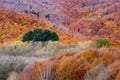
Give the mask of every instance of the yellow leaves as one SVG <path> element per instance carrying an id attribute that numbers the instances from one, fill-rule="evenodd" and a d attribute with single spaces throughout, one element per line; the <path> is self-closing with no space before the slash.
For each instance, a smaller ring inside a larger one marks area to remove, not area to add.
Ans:
<path id="1" fill-rule="evenodd" d="M 22 44 L 22 41 L 16 41 L 11 44 L 14 46 L 18 46 Z"/>
<path id="2" fill-rule="evenodd" d="M 92 63 L 92 66 L 90 67 L 94 67 L 94 66 L 98 65 L 99 61 L 99 59 L 97 58 L 95 58 Z"/>
<path id="3" fill-rule="evenodd" d="M 46 29 L 52 30 L 54 28 L 48 24 L 46 24 L 47 29 L 46 27 Z"/>
<path id="4" fill-rule="evenodd" d="M 92 43 L 91 41 L 87 41 L 83 42 L 78 42 L 78 46 L 79 45 L 83 48 L 89 47 Z"/>
<path id="5" fill-rule="evenodd" d="M 81 56 L 85 58 L 89 63 L 92 63 L 97 56 L 98 54 L 99 53 L 95 50 L 89 50 L 87 51 L 82 53 Z"/>
<path id="6" fill-rule="evenodd" d="M 56 70 L 56 73 L 59 75 L 57 76 L 59 77 L 54 80 L 65 80 L 63 79 L 68 80 L 72 80 L 72 77 L 73 71 L 76 65 L 72 64 L 76 61 L 73 59 L 74 60 L 68 59 L 63 59 L 61 60 L 60 61 L 60 62 Z M 61 77 L 63 78 L 58 78 L 60 77 Z M 61 74 L 61 75 L 60 76 L 60 74 Z"/>
<path id="7" fill-rule="evenodd" d="M 115 34 L 118 34 L 120 37 L 120 26 L 115 25 L 113 28 Z"/>
<path id="8" fill-rule="evenodd" d="M 2 38 L 2 40 L 6 38 L 6 35 L 2 35 L 0 38 L 1 40 Z"/>
<path id="9" fill-rule="evenodd" d="M 82 40 L 80 40 L 80 39 L 75 37 L 72 35 L 65 34 L 63 31 L 63 33 L 59 33 L 58 31 L 59 35 L 60 41 L 64 44 L 76 43 Z"/>

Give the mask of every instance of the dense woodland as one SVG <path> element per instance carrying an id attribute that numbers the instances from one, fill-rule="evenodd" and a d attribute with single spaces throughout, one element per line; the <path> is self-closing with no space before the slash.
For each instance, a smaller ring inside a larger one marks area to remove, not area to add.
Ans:
<path id="1" fill-rule="evenodd" d="M 0 80 L 58 80 L 120 80 L 120 0 L 0 0 Z"/>

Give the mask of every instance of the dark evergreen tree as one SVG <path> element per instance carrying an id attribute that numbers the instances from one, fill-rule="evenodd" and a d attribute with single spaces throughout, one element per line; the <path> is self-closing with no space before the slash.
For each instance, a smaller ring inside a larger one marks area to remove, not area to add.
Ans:
<path id="1" fill-rule="evenodd" d="M 42 41 L 42 34 L 38 33 L 36 34 L 35 34 L 33 39 L 34 43 L 36 41 Z"/>
<path id="2" fill-rule="evenodd" d="M 48 41 L 48 36 L 45 34 L 42 35 L 42 40 L 41 41 L 43 42 Z"/>
<path id="3" fill-rule="evenodd" d="M 53 31 L 51 40 L 54 41 L 58 41 L 59 39 L 58 35 L 54 32 Z"/>
<path id="4" fill-rule="evenodd" d="M 49 41 L 50 40 L 55 41 L 59 40 L 59 38 L 56 32 L 51 32 L 50 30 L 46 30 L 42 31 L 43 30 L 37 28 L 32 31 L 27 32 L 23 37 L 23 41 L 31 41 L 31 40 L 35 42 L 36 41 L 43 41 L 41 42 Z"/>
<path id="5" fill-rule="evenodd" d="M 44 33 L 45 36 L 46 34 L 47 38 L 45 39 L 50 40 L 52 39 L 52 32 L 49 30 L 45 30 Z"/>
<path id="6" fill-rule="evenodd" d="M 29 41 L 33 40 L 34 35 L 33 31 L 29 31 L 26 33 L 25 34 L 23 37 L 23 40 L 21 41 Z"/>
<path id="7" fill-rule="evenodd" d="M 42 34 L 43 33 L 41 29 L 36 28 L 36 29 L 33 30 L 34 34 L 34 35 L 38 33 Z"/>

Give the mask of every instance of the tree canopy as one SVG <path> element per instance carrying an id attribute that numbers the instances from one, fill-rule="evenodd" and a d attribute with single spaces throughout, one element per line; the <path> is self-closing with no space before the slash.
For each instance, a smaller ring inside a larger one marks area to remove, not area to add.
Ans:
<path id="1" fill-rule="evenodd" d="M 33 42 L 38 41 L 43 41 L 41 42 L 49 41 L 50 40 L 55 41 L 59 40 L 59 38 L 56 32 L 51 32 L 53 31 L 47 30 L 47 29 L 43 31 L 43 30 L 37 28 L 32 31 L 29 31 L 24 34 L 22 42 L 23 40 L 24 42 L 27 41 L 35 41 Z"/>

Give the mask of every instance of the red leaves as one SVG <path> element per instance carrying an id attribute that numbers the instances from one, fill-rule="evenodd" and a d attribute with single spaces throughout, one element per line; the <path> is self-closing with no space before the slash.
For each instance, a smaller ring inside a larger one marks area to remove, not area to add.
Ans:
<path id="1" fill-rule="evenodd" d="M 84 80 L 84 76 L 88 70 L 89 68 L 89 66 L 87 65 L 82 65 L 78 67 L 75 71 L 73 75 L 73 80 Z"/>

